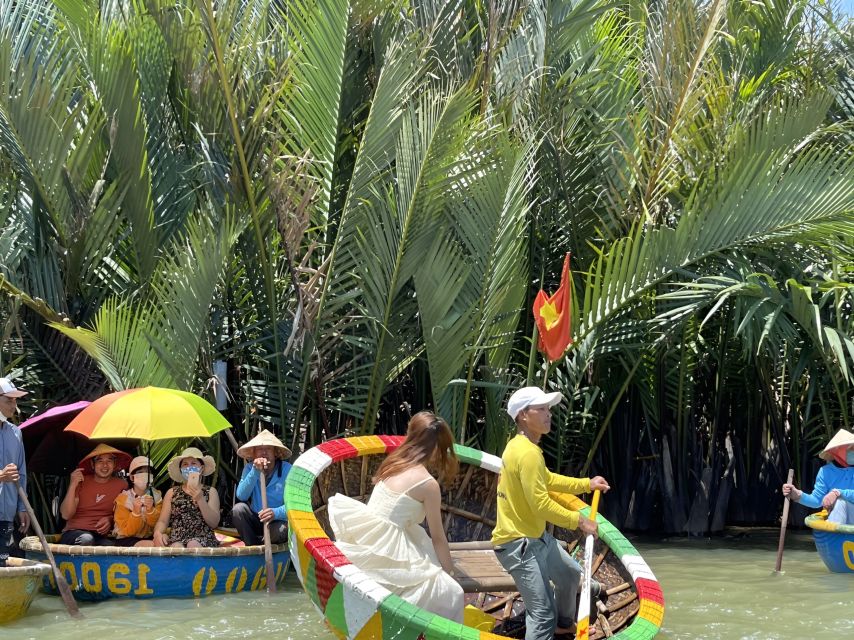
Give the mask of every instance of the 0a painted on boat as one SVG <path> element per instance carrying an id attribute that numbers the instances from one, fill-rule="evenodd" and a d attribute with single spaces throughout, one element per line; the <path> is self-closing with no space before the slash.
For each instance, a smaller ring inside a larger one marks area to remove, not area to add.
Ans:
<path id="1" fill-rule="evenodd" d="M 48 536 L 48 541 L 60 571 L 69 583 L 76 598 L 86 600 L 98 600 L 110 598 L 155 598 L 200 597 L 209 595 L 261 590 L 267 588 L 263 546 L 237 546 L 193 549 L 162 547 L 147 547 L 71 546 L 56 543 L 58 536 Z M 273 561 L 277 584 L 284 580 L 290 556 L 287 545 L 272 545 Z M 46 556 L 37 537 L 26 537 L 20 543 L 30 559 L 45 560 Z M 51 573 L 43 579 L 43 590 L 52 594 L 58 593 Z"/>

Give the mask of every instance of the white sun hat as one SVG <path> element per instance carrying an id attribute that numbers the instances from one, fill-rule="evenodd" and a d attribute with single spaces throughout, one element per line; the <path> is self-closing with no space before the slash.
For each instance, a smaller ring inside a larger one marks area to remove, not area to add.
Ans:
<path id="1" fill-rule="evenodd" d="M 0 380 L 0 394 L 12 398 L 19 398 L 28 394 L 28 391 L 20 390 L 7 378 L 3 377 Z"/>
<path id="2" fill-rule="evenodd" d="M 552 407 L 558 404 L 562 401 L 563 397 L 560 392 L 555 392 L 547 393 L 538 387 L 532 386 L 521 388 L 514 392 L 508 400 L 507 407 L 507 412 L 514 421 L 521 411 L 529 407 L 547 406 Z"/>

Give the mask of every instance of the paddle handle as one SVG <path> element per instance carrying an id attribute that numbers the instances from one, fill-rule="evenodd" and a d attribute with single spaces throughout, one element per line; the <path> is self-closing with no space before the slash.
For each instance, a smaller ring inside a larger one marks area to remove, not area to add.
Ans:
<path id="1" fill-rule="evenodd" d="M 601 492 L 598 488 L 594 492 L 591 504 L 591 509 L 589 518 L 594 521 L 595 521 L 598 510 L 599 503 Z"/>
<path id="2" fill-rule="evenodd" d="M 576 640 L 588 640 L 589 636 L 589 627 L 591 614 L 590 607 L 590 596 L 592 584 L 592 564 L 594 545 L 594 535 L 588 534 L 585 540 L 582 591 L 577 614 L 576 635 Z M 598 489 L 594 491 L 589 518 L 595 522 L 601 492 Z"/>
<path id="3" fill-rule="evenodd" d="M 263 537 L 267 584 L 266 589 L 268 593 L 276 593 L 276 586 L 275 573 L 273 564 L 271 542 L 269 527 L 269 522 L 263 523 Z M 266 474 L 262 471 L 260 475 L 260 485 L 261 491 L 262 509 L 267 509 L 266 478 Z"/>
<path id="4" fill-rule="evenodd" d="M 785 538 L 785 534 L 787 526 L 790 503 L 790 499 L 787 495 L 784 500 L 780 534 L 777 553 L 775 569 L 776 572 L 780 572 L 781 569 Z M 787 484 L 792 484 L 794 473 L 794 469 L 789 469 L 787 479 Z"/>
<path id="5" fill-rule="evenodd" d="M 60 572 L 56 563 L 55 559 L 26 494 L 18 481 L 16 482 L 18 495 L 25 506 L 26 510 L 29 515 L 31 524 L 37 535 L 40 541 L 54 573 L 56 583 L 63 601 L 71 617 L 78 619 L 82 619 L 83 617 L 72 594 L 69 586 L 64 577 Z"/>

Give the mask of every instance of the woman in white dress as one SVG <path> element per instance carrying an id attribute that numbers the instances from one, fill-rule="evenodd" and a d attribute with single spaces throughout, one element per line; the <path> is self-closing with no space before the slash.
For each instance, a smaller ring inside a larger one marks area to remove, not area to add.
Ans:
<path id="1" fill-rule="evenodd" d="M 447 539 L 441 520 L 441 486 L 427 468 L 433 468 L 443 485 L 450 484 L 458 469 L 458 462 L 453 450 L 453 434 L 445 421 L 431 412 L 422 411 L 411 418 L 408 424 L 406 441 L 386 458 L 373 478 L 375 486 L 367 505 L 341 494 L 332 495 L 328 504 L 329 519 L 338 547 L 350 561 L 374 580 L 405 600 L 428 611 L 459 622 L 463 622 L 464 592 L 452 576 L 454 571 Z M 430 532 L 429 536 L 421 525 L 425 518 Z"/>

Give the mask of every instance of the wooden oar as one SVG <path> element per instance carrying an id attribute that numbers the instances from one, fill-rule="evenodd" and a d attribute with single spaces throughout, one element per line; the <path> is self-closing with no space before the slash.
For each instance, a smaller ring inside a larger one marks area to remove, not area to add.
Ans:
<path id="1" fill-rule="evenodd" d="M 58 568 L 54 557 L 50 549 L 40 525 L 24 491 L 19 482 L 16 482 L 18 494 L 23 503 L 30 518 L 31 524 L 37 534 L 54 573 L 56 583 L 63 601 L 69 613 L 73 618 L 82 619 L 83 617 L 72 594 L 69 586 L 64 577 L 60 572 Z"/>
<path id="2" fill-rule="evenodd" d="M 590 603 L 592 583 L 592 577 L 594 542 L 594 534 L 588 534 L 585 539 L 584 560 L 584 568 L 581 597 L 578 607 L 576 630 L 576 640 L 589 640 L 590 609 Z M 595 490 L 593 496 L 590 514 L 589 518 L 595 522 L 600 496 L 600 490 Z"/>
<path id="3" fill-rule="evenodd" d="M 784 500 L 783 512 L 782 517 L 780 534 L 776 559 L 775 572 L 779 573 L 781 570 L 783 551 L 790 504 L 790 499 L 787 495 Z M 793 480 L 794 470 L 789 468 L 787 480 L 787 484 L 791 484 Z"/>
<path id="4" fill-rule="evenodd" d="M 269 521 L 263 524 L 263 536 L 267 583 L 266 588 L 268 593 L 276 593 L 276 578 L 273 564 L 271 542 L 269 527 Z M 263 470 L 260 475 L 261 498 L 262 502 L 262 510 L 267 510 L 266 479 L 266 475 Z"/>

